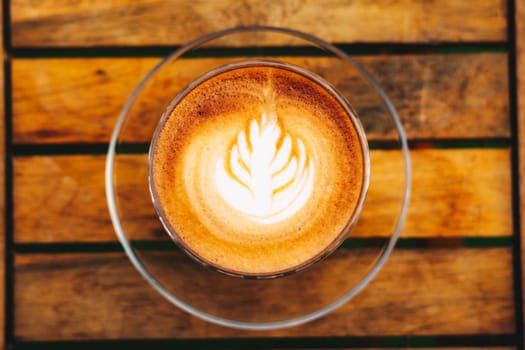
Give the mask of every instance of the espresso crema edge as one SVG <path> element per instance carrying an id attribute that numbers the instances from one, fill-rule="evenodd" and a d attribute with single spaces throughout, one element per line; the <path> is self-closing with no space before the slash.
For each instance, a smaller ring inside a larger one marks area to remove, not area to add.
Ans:
<path id="1" fill-rule="evenodd" d="M 199 262 L 233 275 L 253 277 L 273 277 L 301 269 L 322 258 L 343 241 L 361 209 L 368 185 L 369 171 L 368 150 L 362 129 L 352 109 L 328 83 L 296 67 L 275 62 L 254 61 L 226 66 L 204 76 L 178 95 L 163 117 L 155 133 L 150 150 L 150 187 L 155 207 L 167 231 L 174 240 Z"/>

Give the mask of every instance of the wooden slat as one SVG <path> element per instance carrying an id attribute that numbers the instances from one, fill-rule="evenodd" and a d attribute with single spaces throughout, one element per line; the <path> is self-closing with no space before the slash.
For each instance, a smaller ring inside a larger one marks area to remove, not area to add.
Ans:
<path id="1" fill-rule="evenodd" d="M 509 149 L 474 149 L 440 150 L 412 150 L 413 166 L 413 193 L 403 237 L 510 236 L 512 231 L 511 222 L 511 192 L 509 154 Z M 111 241 L 116 239 L 108 216 L 104 192 L 104 156 L 32 156 L 14 158 L 14 199 L 15 241 L 19 243 L 42 242 L 78 242 Z M 402 172 L 403 161 L 398 152 L 376 150 L 371 153 L 372 171 L 383 175 L 373 177 L 366 205 L 355 234 L 359 236 L 383 235 L 388 232 L 392 222 L 390 212 L 399 210 L 396 204 L 401 193 L 402 180 L 398 175 Z M 119 173 L 118 181 L 122 199 L 119 203 L 128 215 L 124 218 L 127 231 L 133 239 L 166 239 L 151 206 L 147 186 L 147 160 L 145 155 L 126 155 L 117 166 Z"/>
<path id="2" fill-rule="evenodd" d="M 0 124 L 0 208 L 0 350 L 2 350 L 6 347 L 5 340 L 6 319 L 7 317 L 5 305 L 6 305 L 6 280 L 5 276 L 6 268 L 5 264 L 6 248 L 6 240 L 5 223 L 6 213 L 5 200 L 6 196 L 5 185 L 5 133 L 5 109 L 4 90 L 6 86 L 4 67 L 6 59 L 4 48 L 3 35 L 3 1 L 0 1 L 0 28 L 2 28 L 0 38 Z"/>
<path id="3" fill-rule="evenodd" d="M 5 226 L 6 211 L 5 202 L 6 198 L 5 163 L 6 156 L 5 151 L 5 103 L 4 96 L 6 85 L 4 73 L 4 66 L 6 59 L 4 48 L 3 35 L 3 10 L 4 0 L 0 1 L 0 31 L 0 117 L 0 202 L 0 350 L 6 349 L 5 324 L 6 318 L 6 280 L 5 275 L 6 267 L 5 263 L 6 249 L 6 233 Z"/>
<path id="4" fill-rule="evenodd" d="M 76 1 L 72 3 L 56 0 L 39 1 L 15 0 L 11 4 L 12 40 L 14 47 L 65 47 L 178 45 L 203 34 L 235 26 L 259 24 L 287 27 L 312 33 L 328 41 L 339 42 L 408 42 L 412 43 L 482 41 L 504 41 L 506 37 L 506 6 L 504 0 L 486 0 L 477 2 L 475 8 L 468 2 L 449 0 L 437 2 L 423 2 L 414 0 L 338 1 L 320 2 L 312 0 L 298 2 L 290 0 L 280 2 L 251 0 L 239 1 L 169 1 L 149 0 L 138 3 L 131 0 L 107 1 Z M 281 43 L 273 40 L 266 43 Z"/>
<path id="5" fill-rule="evenodd" d="M 493 54 L 362 57 L 358 58 L 378 79 L 392 99 L 402 118 L 409 138 L 414 139 L 457 138 L 505 138 L 510 136 L 508 112 L 508 92 L 506 54 Z M 49 143 L 107 143 L 119 113 L 134 87 L 158 60 L 150 58 L 98 59 L 14 59 L 13 65 L 13 139 L 16 144 Z M 189 81 L 188 72 L 198 69 L 204 72 L 226 61 L 222 59 L 188 59 L 168 70 L 144 96 L 136 110 L 136 127 L 127 129 L 125 139 L 129 142 L 148 142 L 157 119 L 174 96 Z M 383 117 L 372 111 L 381 110 L 379 99 L 357 82 L 356 71 L 345 74 L 334 68 L 334 62 L 321 58 L 293 58 L 294 62 L 302 63 L 311 69 L 324 75 L 343 92 L 357 91 L 358 96 L 351 101 L 362 114 L 369 139 L 374 140 L 394 137 Z"/>
<path id="6" fill-rule="evenodd" d="M 521 1 L 515 1 L 516 11 L 515 15 L 516 29 L 516 63 L 517 97 L 518 139 L 518 150 L 520 205 L 520 217 L 521 228 L 520 232 L 521 238 L 521 257 L 522 269 L 521 284 L 522 290 L 525 290 L 525 4 Z M 522 341 L 525 341 L 525 328 L 520 330 L 521 331 Z M 525 293 L 522 293 L 523 304 L 525 307 Z M 525 314 L 525 308 L 522 313 Z M 521 324 L 525 326 L 525 322 Z"/>
<path id="7" fill-rule="evenodd" d="M 219 327 L 186 315 L 163 299 L 139 275 L 122 253 L 51 254 L 31 254 L 17 255 L 15 265 L 15 335 L 18 340 L 178 338 L 325 336 L 350 336 L 506 334 L 514 332 L 512 281 L 512 260 L 510 248 L 475 249 L 471 248 L 396 250 L 381 272 L 364 291 L 347 304 L 321 319 L 299 327 L 269 332 L 248 332 Z M 250 294 L 250 302 L 236 305 L 237 310 L 255 310 L 250 306 L 258 297 L 273 300 L 273 307 L 294 307 L 279 303 L 279 297 L 284 292 L 301 300 L 302 293 L 323 293 L 311 289 L 312 281 L 299 279 L 296 286 L 285 290 L 256 284 Z M 175 266 L 182 271 L 191 270 L 197 265 L 186 257 L 165 260 L 165 253 L 148 252 L 149 257 L 156 257 L 160 275 Z M 210 282 L 206 280 L 200 281 L 201 274 L 186 275 L 190 279 L 184 288 L 205 288 Z M 210 289 L 215 291 L 215 300 L 219 300 L 225 279 L 217 277 L 217 282 Z M 348 271 L 347 258 L 342 258 L 336 263 Z M 322 289 L 339 288 L 337 284 L 325 283 Z M 343 253 L 351 260 L 352 250 Z M 233 293 L 243 299 L 247 294 Z M 211 274 L 204 274 L 205 278 L 210 278 Z"/>
<path id="8" fill-rule="evenodd" d="M 136 348 L 142 346 L 158 349 L 178 349 L 179 343 L 186 349 L 200 349 L 206 346 L 201 344 L 211 344 L 210 348 L 217 346 L 226 348 L 229 344 L 232 348 L 248 347 L 269 349 L 280 348 L 278 344 L 290 344 L 290 339 L 282 339 L 282 341 L 273 339 L 267 341 L 274 346 L 265 348 L 260 339 L 251 340 L 229 339 L 225 340 L 219 345 L 215 344 L 223 340 L 211 339 L 208 341 L 199 339 L 183 340 L 174 339 L 164 340 L 126 340 L 122 341 L 116 340 L 100 340 L 95 343 L 87 341 L 56 342 L 52 341 L 32 342 L 26 342 L 22 341 L 15 343 L 16 348 L 48 349 L 52 347 L 54 349 L 85 347 L 95 346 L 99 349 L 113 349 L 117 350 L 122 349 Z M 362 350 L 383 350 L 386 348 L 389 350 L 518 350 L 517 346 L 478 346 L 452 347 L 446 344 L 449 338 L 443 337 L 424 339 L 422 342 L 429 344 L 428 347 L 420 347 L 416 345 L 419 341 L 407 340 L 411 347 L 390 347 L 391 344 L 399 344 L 406 340 L 402 338 L 380 339 L 371 340 L 382 345 L 382 347 L 366 347 L 358 346 Z M 311 338 L 302 338 L 301 337 L 293 339 L 293 344 L 294 348 L 303 349 L 312 349 L 313 344 L 323 344 L 322 338 L 317 338 L 312 341 Z M 338 339 L 333 342 L 329 340 L 330 343 L 340 343 L 351 344 L 350 347 L 335 347 L 331 345 L 330 349 L 349 350 L 357 349 L 353 339 Z M 477 339 L 473 341 L 477 344 L 481 342 Z M 357 343 L 363 343 L 359 339 Z M 461 343 L 461 340 L 454 342 Z M 433 345 L 437 343 L 441 345 Z"/>
<path id="9" fill-rule="evenodd" d="M 117 341 L 110 340 L 108 341 L 94 341 L 97 343 L 95 344 L 83 340 L 76 342 L 68 342 L 67 344 L 71 347 L 76 347 L 79 342 L 83 346 L 95 346 L 99 349 L 106 349 L 108 345 L 106 344 L 111 344 L 111 349 L 128 348 L 123 346 Z M 457 348 L 455 347 L 449 347 L 445 340 L 438 338 L 436 342 L 441 342 L 446 345 L 446 350 L 518 350 L 518 347 L 481 347 L 473 346 Z M 419 347 L 404 348 L 384 346 L 380 348 L 368 348 L 358 347 L 362 350 L 436 350 L 438 347 L 423 348 Z M 159 344 L 161 349 L 164 349 L 170 346 L 170 341 L 163 340 L 159 341 L 152 340 L 148 340 L 146 346 L 158 348 Z M 31 348 L 37 348 L 39 345 L 42 349 L 52 347 L 53 345 L 56 350 L 56 342 L 41 342 L 37 343 L 33 342 L 29 342 Z M 307 346 L 312 346 L 312 342 L 308 339 L 300 339 L 294 342 L 294 346 L 300 346 L 300 344 L 304 344 Z M 246 345 L 246 343 L 242 345 L 257 347 L 261 346 L 259 340 L 255 340 L 250 344 Z M 27 346 L 27 342 L 17 342 L 21 349 Z M 196 345 L 200 350 L 201 340 L 195 340 Z M 357 349 L 354 347 L 348 348 L 336 348 L 340 350 L 350 350 Z M 187 349 L 193 348 L 191 342 L 185 344 Z M 172 348 L 174 345 L 179 340 L 171 340 Z M 217 345 L 212 343 L 217 340 L 214 339 L 210 341 L 212 347 Z M 436 341 L 435 339 L 426 341 L 431 344 Z M 136 340 L 134 346 L 137 344 L 144 344 Z M 124 346 L 128 344 L 129 341 L 124 341 Z M 348 340 L 347 343 L 353 343 L 353 340 Z M 234 342 L 240 342 L 237 338 Z M 234 343 L 233 348 L 238 347 Z M 279 343 L 278 340 L 272 343 Z M 283 343 L 288 343 L 285 339 Z M 389 343 L 387 339 L 384 343 Z M 394 340 L 392 341 L 398 343 L 398 341 Z M 228 340 L 225 342 L 229 342 L 232 340 Z M 186 340 L 181 341 L 186 342 Z"/>

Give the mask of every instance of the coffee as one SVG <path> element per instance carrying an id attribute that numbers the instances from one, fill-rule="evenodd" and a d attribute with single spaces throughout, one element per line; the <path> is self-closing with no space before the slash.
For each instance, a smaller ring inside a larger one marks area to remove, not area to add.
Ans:
<path id="1" fill-rule="evenodd" d="M 369 170 L 368 151 L 361 127 L 350 107 L 330 86 L 317 76 L 291 65 L 267 61 L 249 61 L 219 68 L 197 80 L 176 97 L 159 123 L 150 147 L 150 188 L 154 204 L 164 226 L 172 238 L 197 260 L 218 270 L 237 276 L 274 277 L 302 269 L 323 257 L 341 243 L 360 211 L 368 183 Z"/>

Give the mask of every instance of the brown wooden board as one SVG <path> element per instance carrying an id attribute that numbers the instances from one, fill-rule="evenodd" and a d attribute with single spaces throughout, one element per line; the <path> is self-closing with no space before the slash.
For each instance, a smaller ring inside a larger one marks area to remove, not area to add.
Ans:
<path id="1" fill-rule="evenodd" d="M 131 0 L 106 1 L 76 1 L 72 3 L 57 0 L 37 1 L 13 0 L 11 4 L 12 40 L 14 47 L 65 47 L 179 45 L 203 34 L 235 26 L 256 24 L 286 27 L 309 32 L 331 42 L 365 42 L 422 43 L 475 41 L 480 42 L 504 41 L 506 37 L 506 2 L 502 0 L 486 0 L 477 2 L 475 8 L 468 2 L 450 0 L 435 2 L 378 0 L 374 1 L 338 1 L 320 2 L 313 0 L 299 2 L 291 0 L 279 2 L 251 0 L 243 1 L 167 1 L 149 0 L 138 3 Z M 282 44 L 282 42 L 271 41 L 266 44 Z"/>
<path id="2" fill-rule="evenodd" d="M 412 151 L 413 169 L 413 191 L 406 224 L 402 236 L 408 237 L 510 236 L 512 232 L 511 217 L 511 190 L 509 149 L 429 149 Z M 14 210 L 15 242 L 20 243 L 45 242 L 83 242 L 112 241 L 116 239 L 109 217 L 104 190 L 104 176 L 105 156 L 40 156 L 18 157 L 14 158 Z M 359 236 L 384 235 L 390 232 L 389 213 L 397 210 L 403 182 L 400 176 L 404 162 L 398 151 L 372 150 L 371 155 L 371 167 L 376 173 L 371 183 L 367 201 L 359 224 L 353 233 Z M 152 208 L 147 187 L 147 155 L 125 155 L 117 164 L 120 203 L 127 231 L 134 240 L 166 239 Z"/>
<path id="3" fill-rule="evenodd" d="M 525 41 L 525 4 L 521 1 L 516 1 L 516 11 L 515 15 L 516 27 L 516 60 L 517 100 L 518 108 L 517 112 L 518 122 L 518 139 L 519 145 L 518 149 L 519 163 L 519 180 L 520 199 L 521 237 L 521 256 L 522 268 L 521 285 L 523 291 L 525 278 Z M 521 336 L 525 338 L 525 329 L 521 329 Z M 522 297 L 525 306 L 525 292 Z"/>
<path id="4" fill-rule="evenodd" d="M 3 1 L 0 1 L 0 28 L 2 28 L 0 39 L 0 126 L 0 210 L 0 294 L 0 350 L 4 350 L 5 346 L 6 312 L 6 288 L 5 279 L 6 267 L 5 263 L 6 249 L 6 237 L 5 226 L 6 211 L 5 200 L 6 196 L 5 179 L 5 159 L 6 155 L 5 146 L 5 137 L 6 133 L 5 126 L 5 100 L 4 100 L 6 85 L 4 66 L 6 59 L 4 48 L 3 35 Z"/>
<path id="5" fill-rule="evenodd" d="M 49 253 L 47 243 L 81 243 L 61 246 L 83 250 L 117 245 L 88 245 L 84 243 L 117 242 L 104 198 L 104 155 L 44 155 L 49 150 L 76 144 L 69 152 L 99 150 L 89 145 L 107 143 L 120 110 L 136 84 L 161 59 L 138 57 L 106 58 L 17 58 L 12 61 L 12 102 L 12 140 L 18 153 L 13 160 L 13 214 L 15 248 L 13 306 L 13 324 L 6 326 L 0 317 L 0 350 L 4 348 L 4 329 L 14 332 L 15 346 L 26 341 L 45 349 L 47 341 L 251 338 L 432 336 L 515 336 L 515 306 L 512 247 L 461 247 L 462 237 L 488 237 L 507 242 L 512 232 L 512 208 L 511 149 L 501 146 L 510 139 L 508 54 L 479 52 L 468 54 L 381 55 L 356 57 L 376 76 L 397 107 L 410 140 L 476 140 L 459 144 L 480 146 L 480 140 L 502 139 L 491 148 L 413 149 L 413 191 L 403 238 L 425 238 L 417 249 L 397 248 L 377 278 L 356 298 L 322 319 L 298 327 L 268 332 L 249 332 L 219 327 L 190 316 L 168 303 L 141 278 L 122 252 Z M 238 25 L 257 24 L 284 26 L 309 32 L 331 42 L 397 49 L 396 44 L 411 44 L 430 52 L 434 43 L 503 46 L 507 40 L 507 0 L 483 0 L 478 2 L 397 0 L 257 1 L 118 0 L 114 1 L 10 0 L 9 7 L 11 42 L 15 52 L 39 55 L 82 52 L 103 54 L 106 47 L 114 53 L 152 53 L 155 46 L 176 46 L 205 33 Z M 135 239 L 155 241 L 150 248 L 167 239 L 156 220 L 147 194 L 145 156 L 128 154 L 118 166 L 124 206 L 129 214 L 124 218 Z M 384 218 L 392 209 L 402 181 L 393 169 L 402 169 L 402 159 L 388 150 L 372 150 L 372 165 L 381 176 L 371 191 L 361 222 L 369 226 L 366 231 L 355 228 L 356 237 L 382 236 L 389 224 Z M 525 80 L 525 3 L 516 0 L 520 161 L 520 195 L 525 199 Z M 137 113 L 152 122 L 142 129 L 143 117 L 124 140 L 148 144 L 153 124 L 174 94 L 161 95 L 158 88 L 138 103 Z M 323 58 L 294 57 L 296 61 L 324 74 L 344 92 L 356 77 L 342 74 Z M 172 71 L 156 83 L 170 91 L 177 91 L 191 67 L 212 67 L 223 59 L 198 58 L 184 61 L 187 70 Z M 370 141 L 394 140 L 393 131 L 374 118 L 365 120 Z M 146 250 L 144 254 L 158 262 L 159 274 L 174 268 L 164 251 Z M 358 101 L 365 110 L 378 111 L 377 100 L 361 89 Z M 307 292 L 320 297 L 326 288 L 313 289 L 306 279 L 288 294 Z M 270 289 L 244 295 L 279 301 L 282 292 Z M 4 280 L 4 222 L 0 218 L 0 280 Z M 259 45 L 295 45 L 260 35 Z M 4 71 L 0 68 L 0 113 L 4 112 Z M 195 264 L 184 258 L 175 267 L 191 270 Z M 4 210 L 4 187 L 0 192 L 0 210 Z M 3 135 L 0 139 L 0 158 L 4 158 Z M 198 283 L 187 282 L 187 288 L 200 288 Z M 525 241 L 522 237 L 522 258 L 525 262 Z M 4 283 L 0 287 L 0 301 L 4 299 Z M 41 155 L 24 155 L 24 150 Z M 328 283 L 327 290 L 339 287 Z M 6 314 L 1 302 L 0 315 Z"/>
<path id="6" fill-rule="evenodd" d="M 379 274 L 366 289 L 347 304 L 319 320 L 294 328 L 268 332 L 248 332 L 219 327 L 187 315 L 163 299 L 134 269 L 123 253 L 18 254 L 15 263 L 15 336 L 17 340 L 39 341 L 46 340 L 185 338 L 329 336 L 349 336 L 510 334 L 514 332 L 514 315 L 512 285 L 512 256 L 510 248 L 432 248 L 411 250 L 397 249 Z M 171 269 L 192 269 L 195 263 L 183 256 L 177 261 L 163 259 L 167 252 L 144 252 L 157 259 L 158 274 Z M 279 304 L 279 296 L 284 291 L 261 287 L 251 293 L 255 297 L 273 298 L 278 307 L 287 307 Z M 311 281 L 298 279 L 305 284 L 287 290 L 288 297 L 293 297 L 294 293 L 323 293 L 309 288 Z M 185 288 L 200 288 L 199 273 L 185 284 Z M 255 302 L 236 306 L 254 312 Z M 334 284 L 328 283 L 322 288 L 339 288 Z M 221 295 L 214 295 L 215 300 L 220 300 Z M 352 254 L 352 250 L 347 250 L 345 254 Z M 346 257 L 340 263 L 347 264 Z"/>
<path id="7" fill-rule="evenodd" d="M 383 86 L 397 108 L 409 139 L 438 139 L 509 138 L 507 55 L 502 53 L 484 53 L 482 54 L 398 56 L 358 57 Z M 13 141 L 17 144 L 50 143 L 103 143 L 108 141 L 119 113 L 134 87 L 160 59 L 154 58 L 112 58 L 60 59 L 14 59 L 13 64 Z M 187 75 L 193 71 L 205 71 L 226 62 L 226 59 L 204 59 L 189 59 L 166 70 L 152 88 L 148 89 L 133 111 L 135 124 L 127 129 L 123 140 L 129 142 L 148 142 L 156 122 L 176 93 L 192 79 Z M 323 75 L 343 92 L 348 94 L 350 101 L 361 112 L 369 140 L 392 139 L 396 137 L 378 98 L 359 81 L 356 70 L 349 70 L 347 74 L 333 68 L 334 62 L 324 58 L 287 58 Z"/>

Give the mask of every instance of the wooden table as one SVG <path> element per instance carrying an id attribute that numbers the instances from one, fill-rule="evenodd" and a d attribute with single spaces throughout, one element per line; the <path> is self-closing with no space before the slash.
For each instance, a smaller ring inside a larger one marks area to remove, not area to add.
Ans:
<path id="1" fill-rule="evenodd" d="M 438 1 L 401 0 L 349 1 L 164 1 L 12 0 L 3 5 L 4 68 L 2 89 L 5 137 L 0 150 L 5 157 L 5 244 L 0 245 L 5 282 L 5 348 L 25 349 L 70 348 L 298 348 L 409 347 L 523 348 L 523 271 L 525 219 L 525 87 L 525 4 L 522 0 Z M 189 316 L 164 300 L 138 275 L 121 250 L 111 225 L 105 201 L 103 172 L 107 143 L 120 109 L 138 80 L 172 48 L 205 33 L 234 26 L 250 24 L 278 25 L 306 31 L 358 54 L 386 89 L 400 113 L 410 141 L 413 164 L 413 197 L 399 246 L 375 280 L 356 298 L 326 317 L 299 327 L 269 332 L 251 332 L 222 328 Z"/>

